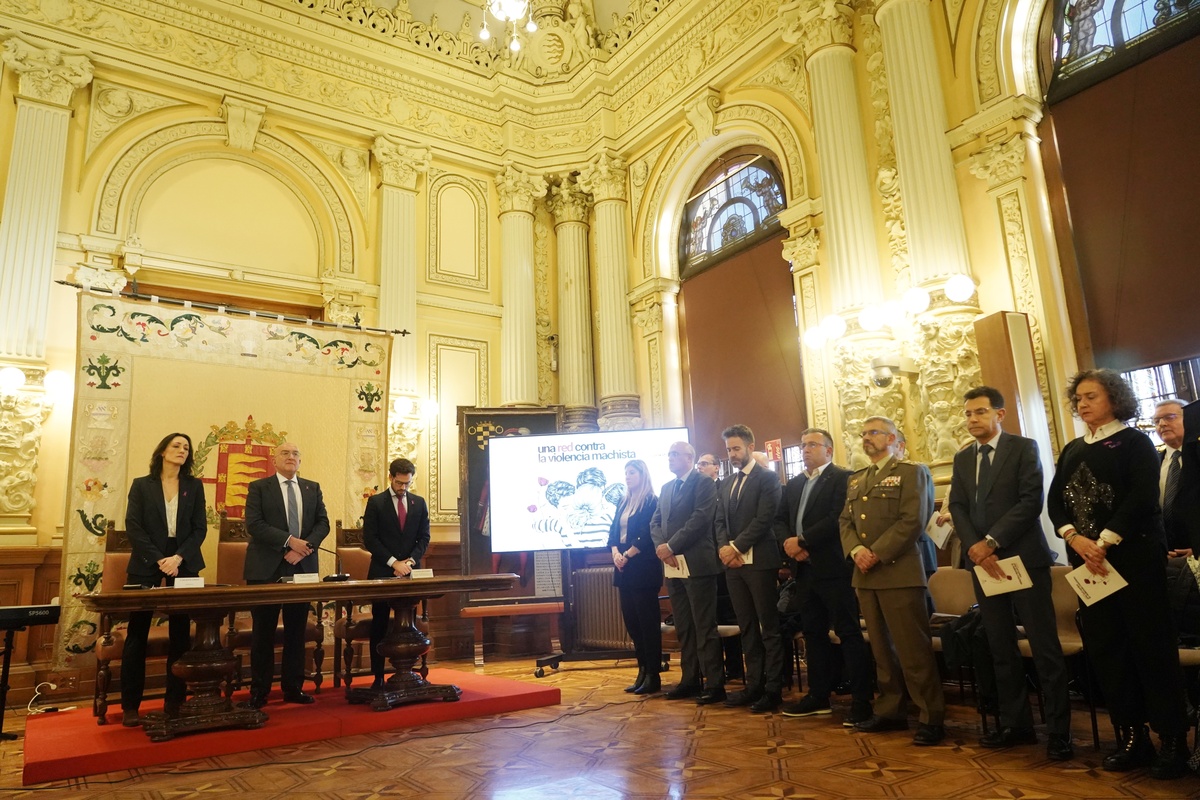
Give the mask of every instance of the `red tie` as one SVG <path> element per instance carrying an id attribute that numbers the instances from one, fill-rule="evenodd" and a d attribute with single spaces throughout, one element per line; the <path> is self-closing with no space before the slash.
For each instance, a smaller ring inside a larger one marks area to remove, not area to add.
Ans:
<path id="1" fill-rule="evenodd" d="M 406 508 L 404 500 L 404 495 L 402 494 L 397 495 L 397 516 L 400 529 L 403 531 L 406 521 Z"/>

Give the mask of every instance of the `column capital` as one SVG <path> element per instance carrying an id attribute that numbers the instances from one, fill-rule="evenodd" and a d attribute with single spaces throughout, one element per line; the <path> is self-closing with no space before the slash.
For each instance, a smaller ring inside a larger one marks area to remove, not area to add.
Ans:
<path id="1" fill-rule="evenodd" d="M 989 188 L 994 188 L 1021 176 L 1027 155 L 1027 148 L 1023 135 L 1017 134 L 1005 141 L 992 144 L 974 154 L 970 158 L 969 169 L 974 176 L 987 182 Z"/>
<path id="2" fill-rule="evenodd" d="M 550 187 L 550 194 L 549 207 L 555 218 L 556 224 L 560 224 L 568 222 L 585 222 L 592 203 L 591 195 L 582 189 L 575 178 L 564 176 L 560 184 Z"/>
<path id="3" fill-rule="evenodd" d="M 579 176 L 579 184 L 584 190 L 593 194 L 596 202 L 611 200 L 627 201 L 627 162 L 616 155 L 608 152 L 603 152 L 584 169 Z"/>
<path id="4" fill-rule="evenodd" d="M 394 137 L 384 134 L 376 137 L 371 151 L 380 166 L 383 185 L 415 191 L 418 176 L 427 172 L 432 160 L 430 148 L 424 147 L 413 147 Z"/>
<path id="5" fill-rule="evenodd" d="M 804 234 L 787 239 L 783 243 L 783 257 L 792 264 L 792 271 L 797 272 L 819 266 L 819 230 L 811 229 Z"/>
<path id="6" fill-rule="evenodd" d="M 496 175 L 496 186 L 500 201 L 500 213 L 521 211 L 532 214 L 535 200 L 543 198 L 549 185 L 543 176 L 522 171 L 509 162 L 501 172 Z"/>
<path id="7" fill-rule="evenodd" d="M 41 48 L 14 34 L 5 41 L 0 57 L 7 66 L 19 75 L 19 94 L 45 103 L 67 107 L 75 90 L 87 86 L 93 78 L 93 66 L 86 54 L 67 52 L 54 48 Z"/>
<path id="8" fill-rule="evenodd" d="M 799 43 L 803 46 L 806 56 L 810 58 L 820 49 L 832 46 L 852 47 L 852 31 L 853 9 L 848 3 L 831 0 L 787 0 L 779 6 L 779 14 L 783 29 L 782 36 L 786 43 Z"/>

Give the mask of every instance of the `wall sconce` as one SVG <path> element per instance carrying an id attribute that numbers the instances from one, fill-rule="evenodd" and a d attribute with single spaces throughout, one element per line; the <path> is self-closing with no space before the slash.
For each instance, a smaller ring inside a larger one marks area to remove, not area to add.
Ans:
<path id="1" fill-rule="evenodd" d="M 0 394 L 7 396 L 16 394 L 26 383 L 26 377 L 23 371 L 16 367 L 11 366 L 0 369 Z"/>

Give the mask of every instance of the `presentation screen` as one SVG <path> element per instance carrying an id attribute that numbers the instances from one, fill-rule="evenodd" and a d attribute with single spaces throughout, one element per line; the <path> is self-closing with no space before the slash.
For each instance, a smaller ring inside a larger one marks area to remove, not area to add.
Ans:
<path id="1" fill-rule="evenodd" d="M 686 427 L 630 431 L 522 436 L 489 440 L 490 497 L 490 523 L 493 552 L 508 552 L 598 548 L 605 547 L 616 508 L 626 493 L 625 466 L 630 460 L 642 460 L 648 467 L 655 495 L 674 476 L 668 469 L 667 452 L 673 442 L 689 440 Z"/>

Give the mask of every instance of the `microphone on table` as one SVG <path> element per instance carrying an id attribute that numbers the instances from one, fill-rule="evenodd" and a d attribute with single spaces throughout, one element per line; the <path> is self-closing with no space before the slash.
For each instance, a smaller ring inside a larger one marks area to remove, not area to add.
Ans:
<path id="1" fill-rule="evenodd" d="M 317 550 L 335 555 L 335 565 L 336 573 L 324 577 L 321 582 L 346 582 L 352 579 L 348 573 L 341 572 L 341 560 L 340 553 L 336 551 L 332 551 L 326 548 L 318 546 Z"/>

